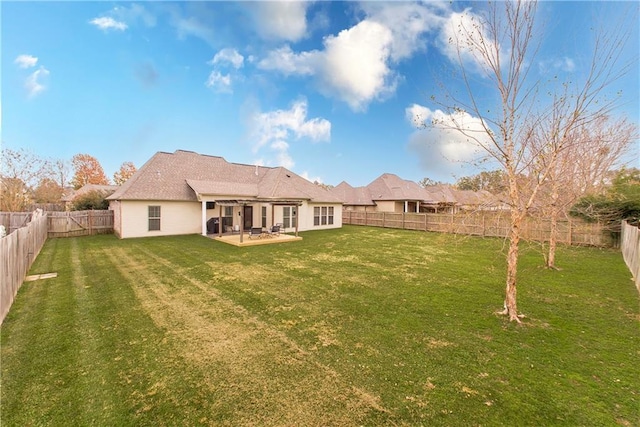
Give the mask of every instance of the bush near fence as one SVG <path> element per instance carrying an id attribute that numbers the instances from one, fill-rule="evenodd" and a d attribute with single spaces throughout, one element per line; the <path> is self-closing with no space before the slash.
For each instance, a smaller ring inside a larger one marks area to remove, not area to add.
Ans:
<path id="1" fill-rule="evenodd" d="M 439 232 L 504 238 L 508 236 L 510 228 L 510 218 L 508 212 L 473 212 L 456 214 L 369 212 L 343 210 L 343 224 L 376 226 L 380 227 Z M 584 220 L 577 219 L 558 221 L 558 243 L 606 247 L 615 247 L 617 239 L 606 227 L 596 223 L 588 223 Z M 522 238 L 535 241 L 548 241 L 550 230 L 550 220 L 535 218 L 526 218 L 521 227 Z"/>
<path id="2" fill-rule="evenodd" d="M 47 238 L 47 230 L 48 224 L 46 214 L 35 218 L 23 227 L 0 239 L 0 325 L 4 319 L 29 269 L 42 248 Z"/>

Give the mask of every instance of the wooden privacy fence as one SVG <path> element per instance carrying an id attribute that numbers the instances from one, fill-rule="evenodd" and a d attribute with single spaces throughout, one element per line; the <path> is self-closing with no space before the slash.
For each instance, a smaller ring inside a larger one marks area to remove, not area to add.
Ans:
<path id="1" fill-rule="evenodd" d="M 108 234 L 113 232 L 114 218 L 113 211 L 107 210 L 87 210 L 87 211 L 53 212 L 48 212 L 48 233 L 49 237 L 72 237 L 99 234 Z"/>
<path id="2" fill-rule="evenodd" d="M 363 225 L 412 230 L 428 231 L 504 238 L 508 236 L 510 225 L 509 212 L 476 212 L 451 214 L 447 213 L 440 214 L 432 213 L 401 213 L 352 211 L 344 210 L 343 215 L 343 224 Z M 588 222 L 577 220 L 563 220 L 558 222 L 558 242 L 573 245 L 583 245 L 609 247 L 613 247 L 615 242 L 614 236 L 600 224 Z M 527 218 L 522 225 L 521 230 L 523 239 L 538 241 L 547 241 L 550 233 L 550 221 L 545 219 Z"/>
<path id="3" fill-rule="evenodd" d="M 0 324 L 2 323 L 24 279 L 26 274 L 42 248 L 47 238 L 47 228 L 48 224 L 46 214 L 42 216 L 38 216 L 23 227 L 0 239 Z"/>
<path id="4" fill-rule="evenodd" d="M 621 232 L 621 249 L 625 263 L 629 268 L 634 278 L 635 284 L 640 293 L 640 229 L 636 226 L 632 225 L 623 220 Z"/>
<path id="5" fill-rule="evenodd" d="M 0 212 L 0 225 L 3 225 L 5 229 L 7 235 L 27 225 L 31 220 L 32 216 L 32 212 Z"/>

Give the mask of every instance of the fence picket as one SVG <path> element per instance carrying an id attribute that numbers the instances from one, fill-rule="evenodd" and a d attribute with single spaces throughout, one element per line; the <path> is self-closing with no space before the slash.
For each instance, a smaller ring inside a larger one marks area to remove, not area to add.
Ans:
<path id="1" fill-rule="evenodd" d="M 461 234 L 506 238 L 510 229 L 508 214 L 502 213 L 475 212 L 454 214 L 448 213 L 404 213 L 382 212 L 352 211 L 343 211 L 343 224 L 362 225 Z M 604 225 L 573 219 L 558 221 L 558 242 L 573 245 L 582 245 L 606 247 L 613 247 L 617 243 Z M 528 240 L 547 241 L 550 230 L 550 220 L 529 218 L 523 222 L 521 229 L 523 238 Z"/>

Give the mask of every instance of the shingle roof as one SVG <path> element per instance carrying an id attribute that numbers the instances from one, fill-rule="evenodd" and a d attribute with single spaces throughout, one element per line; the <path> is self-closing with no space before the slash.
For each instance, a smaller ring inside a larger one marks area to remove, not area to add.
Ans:
<path id="1" fill-rule="evenodd" d="M 430 194 L 427 192 L 415 182 L 402 179 L 394 174 L 385 173 L 370 183 L 367 187 L 371 195 L 372 200 L 411 200 L 428 202 L 432 200 Z"/>
<path id="2" fill-rule="evenodd" d="M 375 206 L 368 188 L 366 187 L 353 187 L 343 180 L 340 184 L 330 189 L 330 191 L 338 197 L 346 205 Z"/>
<path id="3" fill-rule="evenodd" d="M 60 199 L 64 202 L 70 202 L 74 200 L 78 196 L 86 194 L 93 191 L 97 191 L 105 195 L 111 194 L 117 190 L 120 187 L 116 185 L 106 185 L 90 184 L 86 184 L 77 190 L 71 192 Z"/>
<path id="4" fill-rule="evenodd" d="M 270 199 L 290 199 L 307 200 L 315 202 L 341 203 L 340 200 L 323 188 L 312 183 L 282 167 L 277 168 L 231 163 L 221 157 L 204 155 L 188 151 L 178 150 L 174 153 L 158 152 L 148 161 L 108 199 L 113 200 L 158 200 L 197 201 L 197 193 L 212 196 L 216 195 L 250 197 Z"/>

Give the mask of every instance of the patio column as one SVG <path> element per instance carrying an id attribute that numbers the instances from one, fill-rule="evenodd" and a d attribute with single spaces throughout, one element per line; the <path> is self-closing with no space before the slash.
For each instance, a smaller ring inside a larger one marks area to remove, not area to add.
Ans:
<path id="1" fill-rule="evenodd" d="M 404 205 L 404 212 L 407 213 L 408 211 L 408 201 L 405 200 Z"/>
<path id="2" fill-rule="evenodd" d="M 202 235 L 206 237 L 207 236 L 206 221 L 206 201 L 202 200 L 201 203 L 201 209 L 202 213 L 201 218 L 202 231 Z"/>
<path id="3" fill-rule="evenodd" d="M 240 204 L 240 243 L 244 242 L 243 241 L 244 227 L 244 206 L 246 205 Z"/>
<path id="4" fill-rule="evenodd" d="M 416 201 L 416 213 L 419 213 L 420 211 L 420 201 Z"/>
<path id="5" fill-rule="evenodd" d="M 219 208 L 219 237 L 222 237 L 222 205 L 218 204 Z"/>

